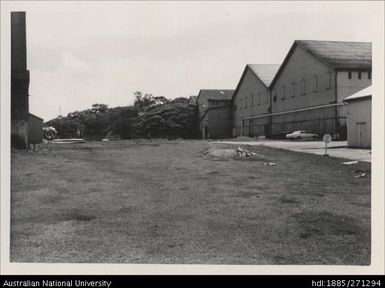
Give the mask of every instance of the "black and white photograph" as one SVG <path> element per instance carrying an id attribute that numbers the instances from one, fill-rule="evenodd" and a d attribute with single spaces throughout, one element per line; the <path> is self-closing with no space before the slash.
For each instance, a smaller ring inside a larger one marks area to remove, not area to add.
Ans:
<path id="1" fill-rule="evenodd" d="M 36 270 L 32 273 L 61 273 L 54 265 L 67 264 L 63 271 L 78 274 L 88 264 L 103 264 L 105 273 L 151 273 L 172 273 L 174 267 L 183 273 L 211 273 L 303 273 L 384 273 L 384 157 L 384 68 L 384 1 L 32 1 L 1 1 L 1 226 L 2 273 L 23 273 L 43 263 L 48 270 Z M 132 264 L 127 271 L 124 264 Z"/>

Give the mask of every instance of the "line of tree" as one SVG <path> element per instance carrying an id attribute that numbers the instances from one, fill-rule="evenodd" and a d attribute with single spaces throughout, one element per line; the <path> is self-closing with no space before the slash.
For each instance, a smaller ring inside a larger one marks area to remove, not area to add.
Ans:
<path id="1" fill-rule="evenodd" d="M 53 126 L 57 131 L 58 138 L 71 138 L 79 136 L 79 130 L 81 137 L 92 140 L 99 140 L 107 137 L 118 137 L 122 139 L 141 138 L 147 137 L 158 138 L 197 138 L 198 134 L 198 117 L 196 106 L 189 104 L 189 99 L 181 97 L 171 100 L 163 96 L 155 96 L 138 91 L 134 93 L 135 100 L 133 105 L 121 107 L 110 108 L 105 104 L 93 104 L 91 108 L 81 111 L 70 112 L 66 117 L 58 117 L 46 122 L 44 126 Z"/>

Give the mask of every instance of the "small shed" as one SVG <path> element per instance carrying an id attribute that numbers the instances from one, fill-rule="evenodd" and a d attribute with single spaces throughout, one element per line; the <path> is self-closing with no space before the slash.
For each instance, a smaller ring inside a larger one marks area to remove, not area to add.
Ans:
<path id="1" fill-rule="evenodd" d="M 29 144 L 38 144 L 43 142 L 43 119 L 34 115 L 30 113 L 29 112 L 28 131 L 28 140 Z"/>
<path id="2" fill-rule="evenodd" d="M 370 86 L 364 89 L 363 89 L 352 95 L 345 98 L 344 100 L 347 104 L 347 139 L 349 147 L 360 148 L 371 148 L 371 108 L 372 86 Z"/>

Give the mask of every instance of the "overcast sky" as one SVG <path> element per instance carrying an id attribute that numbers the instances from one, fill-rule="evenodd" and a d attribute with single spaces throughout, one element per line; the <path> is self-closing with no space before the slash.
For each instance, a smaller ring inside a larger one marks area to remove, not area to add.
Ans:
<path id="1" fill-rule="evenodd" d="M 170 98 L 196 96 L 200 89 L 235 89 L 245 65 L 249 63 L 280 64 L 295 39 L 358 41 L 372 41 L 371 36 L 370 6 L 364 2 L 290 2 L 174 2 L 107 2 L 97 1 L 69 2 L 49 1 L 39 2 L 30 1 L 26 2 L 2 2 L 2 13 L 9 15 L 9 11 L 27 11 L 27 56 L 31 79 L 30 86 L 30 112 L 47 120 L 58 116 L 60 105 L 63 116 L 72 111 L 85 109 L 96 103 L 104 103 L 112 107 L 133 104 L 133 91 L 140 91 Z"/>

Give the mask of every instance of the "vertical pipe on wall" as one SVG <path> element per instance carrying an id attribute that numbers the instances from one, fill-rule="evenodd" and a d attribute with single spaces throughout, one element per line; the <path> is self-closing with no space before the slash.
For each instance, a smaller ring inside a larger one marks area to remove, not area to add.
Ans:
<path id="1" fill-rule="evenodd" d="M 332 140 L 338 140 L 339 136 L 339 124 L 338 113 L 338 109 L 339 109 L 337 105 L 336 105 L 335 110 L 335 125 L 334 129 L 335 133 L 336 134 L 334 138 L 338 138 Z M 338 71 L 335 71 L 335 103 L 337 104 L 338 102 L 338 91 L 337 87 L 338 87 L 337 83 L 338 75 Z"/>

